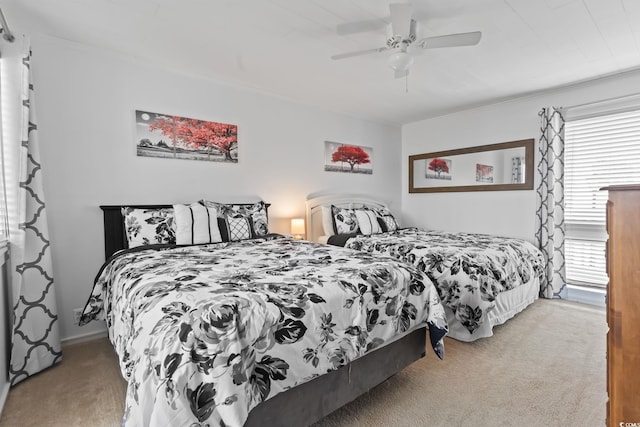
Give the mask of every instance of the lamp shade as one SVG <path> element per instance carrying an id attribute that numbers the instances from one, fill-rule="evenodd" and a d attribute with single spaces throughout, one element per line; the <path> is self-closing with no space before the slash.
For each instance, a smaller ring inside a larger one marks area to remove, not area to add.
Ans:
<path id="1" fill-rule="evenodd" d="M 291 219 L 291 234 L 295 236 L 301 236 L 305 234 L 305 222 L 303 218 L 295 218 Z"/>

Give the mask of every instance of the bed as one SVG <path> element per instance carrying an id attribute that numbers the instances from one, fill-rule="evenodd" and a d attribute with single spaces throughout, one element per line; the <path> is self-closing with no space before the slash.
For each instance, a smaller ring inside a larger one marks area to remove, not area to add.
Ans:
<path id="1" fill-rule="evenodd" d="M 449 336 L 458 340 L 468 342 L 492 336 L 494 327 L 505 322 L 534 302 L 539 296 L 540 282 L 543 272 L 543 258 L 541 252 L 530 243 L 524 240 L 469 233 L 454 233 L 412 228 L 400 228 L 397 224 L 387 227 L 382 217 L 393 225 L 395 221 L 386 203 L 369 196 L 347 194 L 312 197 L 307 200 L 307 219 L 309 240 L 341 246 L 382 256 L 389 256 L 410 264 L 425 272 L 436 286 L 445 308 L 449 327 Z"/>
<path id="2" fill-rule="evenodd" d="M 127 230 L 138 226 L 127 219 L 121 206 L 103 206 L 106 261 L 98 274 L 80 323 L 104 319 L 128 387 L 123 425 L 307 426 L 372 388 L 425 354 L 426 340 L 440 358 L 444 355 L 443 338 L 447 331 L 444 309 L 432 283 L 422 272 L 405 264 L 343 249 L 265 233 L 236 241 L 192 244 L 167 243 L 162 240 L 171 228 L 162 223 L 164 214 L 150 218 L 158 238 L 128 249 Z M 137 211 L 171 210 L 171 205 L 127 206 Z"/>

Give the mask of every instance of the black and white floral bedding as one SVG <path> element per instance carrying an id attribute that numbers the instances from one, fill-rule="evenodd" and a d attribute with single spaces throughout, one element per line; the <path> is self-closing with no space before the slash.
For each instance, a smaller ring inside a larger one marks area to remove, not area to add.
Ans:
<path id="1" fill-rule="evenodd" d="M 443 358 L 443 338 L 447 330 L 444 310 L 434 286 L 423 273 L 406 264 L 361 252 L 284 238 L 263 238 L 239 242 L 188 246 L 165 245 L 152 248 L 141 247 L 123 251 L 111 258 L 99 273 L 80 324 L 96 319 L 105 319 L 128 386 L 123 426 L 163 425 L 180 426 L 241 426 L 252 408 L 272 396 L 342 366 L 417 326 L 427 324 L 432 347 Z"/>
<path id="2" fill-rule="evenodd" d="M 368 236 L 360 235 L 344 236 L 341 246 L 369 253 L 389 256 L 410 264 L 425 272 L 437 288 L 443 304 L 452 310 L 457 320 L 472 334 L 486 317 L 487 313 L 495 308 L 495 299 L 500 293 L 528 283 L 535 277 L 541 277 L 543 270 L 543 260 L 541 252 L 530 243 L 524 240 L 469 233 L 453 233 L 406 228 L 396 231 Z M 338 244 L 337 239 L 328 243 Z"/>

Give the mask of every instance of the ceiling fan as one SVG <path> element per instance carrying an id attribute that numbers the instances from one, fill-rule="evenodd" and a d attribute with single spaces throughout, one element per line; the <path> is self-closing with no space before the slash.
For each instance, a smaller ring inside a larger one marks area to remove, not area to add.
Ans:
<path id="1" fill-rule="evenodd" d="M 416 49 L 427 49 L 476 45 L 480 41 L 482 33 L 479 31 L 422 38 L 417 41 L 418 24 L 416 20 L 412 18 L 412 8 L 410 3 L 395 3 L 390 5 L 390 17 L 383 19 L 378 19 L 341 24 L 337 25 L 337 34 L 346 35 L 362 32 L 379 30 L 387 26 L 387 35 L 386 46 L 370 49 L 333 55 L 331 59 L 338 60 L 363 55 L 393 50 L 389 58 L 389 65 L 394 70 L 396 79 L 408 76 L 413 60 L 412 52 Z"/>

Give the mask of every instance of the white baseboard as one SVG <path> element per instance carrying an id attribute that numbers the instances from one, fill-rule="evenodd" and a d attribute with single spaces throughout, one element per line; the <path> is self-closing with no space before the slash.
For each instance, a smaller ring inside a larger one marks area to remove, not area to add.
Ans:
<path id="1" fill-rule="evenodd" d="M 70 337 L 65 338 L 61 340 L 62 346 L 66 346 L 80 343 L 94 340 L 107 337 L 108 335 L 107 331 L 105 328 L 104 330 L 83 334 L 77 335 Z"/>
<path id="2" fill-rule="evenodd" d="M 597 306 L 604 307 L 606 306 L 606 290 L 604 289 L 601 290 L 592 288 L 573 285 L 567 285 L 567 300 L 574 301 Z"/>

